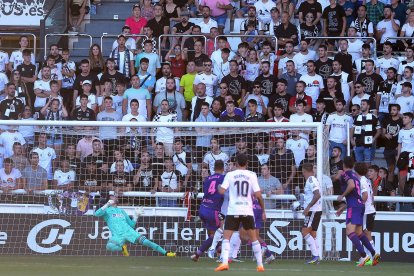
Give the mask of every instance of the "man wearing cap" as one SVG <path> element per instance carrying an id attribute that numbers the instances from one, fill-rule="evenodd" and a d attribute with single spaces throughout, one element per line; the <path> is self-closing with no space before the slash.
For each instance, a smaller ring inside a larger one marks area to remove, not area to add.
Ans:
<path id="1" fill-rule="evenodd" d="M 82 85 L 82 91 L 81 95 L 86 95 L 88 98 L 87 107 L 93 110 L 96 110 L 97 104 L 97 99 L 95 94 L 91 93 L 91 83 L 89 80 L 85 80 Z M 76 99 L 75 103 L 75 107 L 79 107 L 81 104 L 80 97 L 79 95 Z"/>
<path id="2" fill-rule="evenodd" d="M 147 23 L 147 21 L 145 18 L 141 17 L 141 9 L 139 4 L 134 4 L 132 8 L 132 16 L 128 17 L 125 22 L 125 26 L 129 26 L 130 28 L 131 34 L 142 34 L 143 28 Z"/>
<path id="3" fill-rule="evenodd" d="M 256 11 L 256 7 L 252 5 L 253 6 L 246 7 L 239 9 L 236 13 L 237 16 L 241 18 L 244 18 L 244 10 L 246 10 L 248 15 L 246 19 L 243 22 L 240 27 L 240 34 L 243 35 L 247 30 L 247 24 L 248 26 L 249 22 L 253 22 L 256 27 L 255 29 L 258 31 L 259 31 L 259 22 L 257 19 Z"/>

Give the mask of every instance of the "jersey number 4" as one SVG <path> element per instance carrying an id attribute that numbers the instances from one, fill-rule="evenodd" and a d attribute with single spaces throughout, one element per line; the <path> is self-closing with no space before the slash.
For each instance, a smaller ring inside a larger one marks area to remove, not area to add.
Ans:
<path id="1" fill-rule="evenodd" d="M 237 195 L 240 196 L 246 197 L 248 196 L 249 186 L 249 182 L 247 181 L 237 181 L 233 184 L 236 186 L 237 186 Z"/>
<path id="2" fill-rule="evenodd" d="M 214 194 L 216 191 L 216 181 L 212 181 L 208 189 L 208 193 L 210 194 Z"/>

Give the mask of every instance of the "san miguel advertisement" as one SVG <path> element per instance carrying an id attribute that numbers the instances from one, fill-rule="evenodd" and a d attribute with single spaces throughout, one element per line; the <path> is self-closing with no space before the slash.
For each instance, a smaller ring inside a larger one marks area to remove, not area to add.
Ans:
<path id="1" fill-rule="evenodd" d="M 92 216 L 71 216 L 12 214 L 0 214 L 0 254 L 46 254 L 69 255 L 112 255 L 105 248 L 107 242 L 111 235 L 110 231 L 102 220 Z M 169 250 L 175 251 L 181 256 L 188 256 L 197 249 L 197 248 L 206 237 L 206 231 L 200 222 L 185 222 L 184 218 L 172 217 L 141 217 L 135 230 Z M 377 250 L 379 250 L 384 261 L 400 261 L 412 262 L 414 255 L 414 221 L 381 221 L 377 220 L 376 225 L 377 232 L 373 234 Z M 270 250 L 274 252 L 279 259 L 294 258 L 307 258 L 310 254 L 300 232 L 302 224 L 301 220 L 268 219 L 261 234 L 267 243 Z M 356 259 L 351 243 L 347 240 L 345 232 L 345 223 L 341 221 L 324 221 L 320 227 L 323 227 L 322 235 L 324 250 L 324 255 L 346 258 L 350 255 Z M 145 255 L 158 255 L 152 251 L 139 245 L 130 245 L 129 249 L 132 256 Z M 241 257 L 251 258 L 252 254 L 250 247 L 243 245 L 241 252 Z"/>

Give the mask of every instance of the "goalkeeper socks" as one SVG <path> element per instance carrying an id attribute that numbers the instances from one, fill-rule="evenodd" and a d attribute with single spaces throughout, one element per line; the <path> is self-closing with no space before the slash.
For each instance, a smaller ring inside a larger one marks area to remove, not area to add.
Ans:
<path id="1" fill-rule="evenodd" d="M 162 254 L 162 255 L 166 255 L 167 251 L 157 244 L 147 239 L 145 239 L 141 242 L 139 242 L 143 245 L 149 247 L 155 251 L 156 251 Z"/>
<path id="2" fill-rule="evenodd" d="M 213 240 L 213 237 L 211 236 L 206 240 L 204 241 L 197 251 L 196 254 L 198 256 L 202 255 L 211 245 Z"/>
<path id="3" fill-rule="evenodd" d="M 259 241 L 257 240 L 253 242 L 252 243 L 252 249 L 254 253 L 255 259 L 256 257 L 257 266 L 261 266 L 263 265 L 262 258 L 261 246 Z"/>
<path id="4" fill-rule="evenodd" d="M 210 248 L 216 249 L 218 243 L 222 238 L 223 234 L 223 230 L 220 228 L 218 228 L 215 233 Z"/>
<path id="5" fill-rule="evenodd" d="M 109 241 L 106 246 L 106 249 L 113 252 L 122 251 L 122 246 L 110 241 Z"/>
<path id="6" fill-rule="evenodd" d="M 231 235 L 230 244 L 230 251 L 229 255 L 232 259 L 236 259 L 240 248 L 241 243 L 240 236 L 239 232 L 234 232 L 232 236 Z"/>
<path id="7" fill-rule="evenodd" d="M 304 238 L 310 248 L 312 255 L 313 256 L 319 256 L 319 252 L 318 252 L 315 239 L 308 233 Z"/>
<path id="8" fill-rule="evenodd" d="M 224 264 L 228 264 L 229 253 L 230 249 L 230 243 L 228 239 L 224 239 L 222 242 L 222 253 L 221 251 L 222 263 Z"/>
<path id="9" fill-rule="evenodd" d="M 365 234 L 366 233 L 361 233 L 359 236 L 359 238 L 363 246 L 371 253 L 371 257 L 373 257 L 375 254 L 375 250 L 369 240 Z"/>
<path id="10" fill-rule="evenodd" d="M 355 232 L 353 232 L 349 234 L 348 237 L 352 242 L 355 247 L 359 253 L 360 253 L 361 257 L 365 258 L 366 256 L 366 254 L 363 247 L 360 239 Z"/>

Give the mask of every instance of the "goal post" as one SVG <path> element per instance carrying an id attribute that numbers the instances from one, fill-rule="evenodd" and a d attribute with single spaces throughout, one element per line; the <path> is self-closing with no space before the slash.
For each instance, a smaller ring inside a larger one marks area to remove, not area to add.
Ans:
<path id="1" fill-rule="evenodd" d="M 293 201 L 301 202 L 304 180 L 299 171 L 300 162 L 305 158 L 316 165 L 318 181 L 324 185 L 323 174 L 330 175 L 327 165 L 328 146 L 322 123 L 264 123 L 174 122 L 138 122 L 98 121 L 94 122 L 19 120 L 15 121 L 0 121 L 0 125 L 4 132 L 0 136 L 5 154 L 2 167 L 12 176 L 9 183 L 2 181 L 0 192 L 0 221 L 8 231 L 7 254 L 109 255 L 104 248 L 110 234 L 103 221 L 93 216 L 94 212 L 108 200 L 108 195 L 114 193 L 118 195 L 121 207 L 131 214 L 136 206 L 144 206 L 145 214 L 137 225 L 137 230 L 161 245 L 177 251 L 183 256 L 189 256 L 206 236 L 206 231 L 196 215 L 203 193 L 202 184 L 205 177 L 214 171 L 213 162 L 218 159 L 225 161 L 227 170 L 234 169 L 234 156 L 238 151 L 249 155 L 249 168 L 263 178 L 261 183 L 269 183 L 263 165 L 267 164 L 271 176 L 277 178 L 279 184 L 271 182 L 276 192 L 271 193 L 264 187 L 263 195 L 267 206 L 272 206 L 266 210 L 268 219 L 260 233 L 277 258 L 303 258 L 311 256 L 300 234 L 303 221 L 302 210 L 291 210 Z M 320 226 L 318 237 L 320 255 L 324 256 L 324 229 Z M 240 257 L 250 259 L 252 251 L 244 240 Z M 133 255 L 153 255 L 148 250 L 140 246 L 133 246 Z M 33 154 L 38 156 L 38 162 L 33 159 Z M 307 150 L 311 145 L 316 151 Z M 14 173 L 10 173 L 10 165 Z"/>

